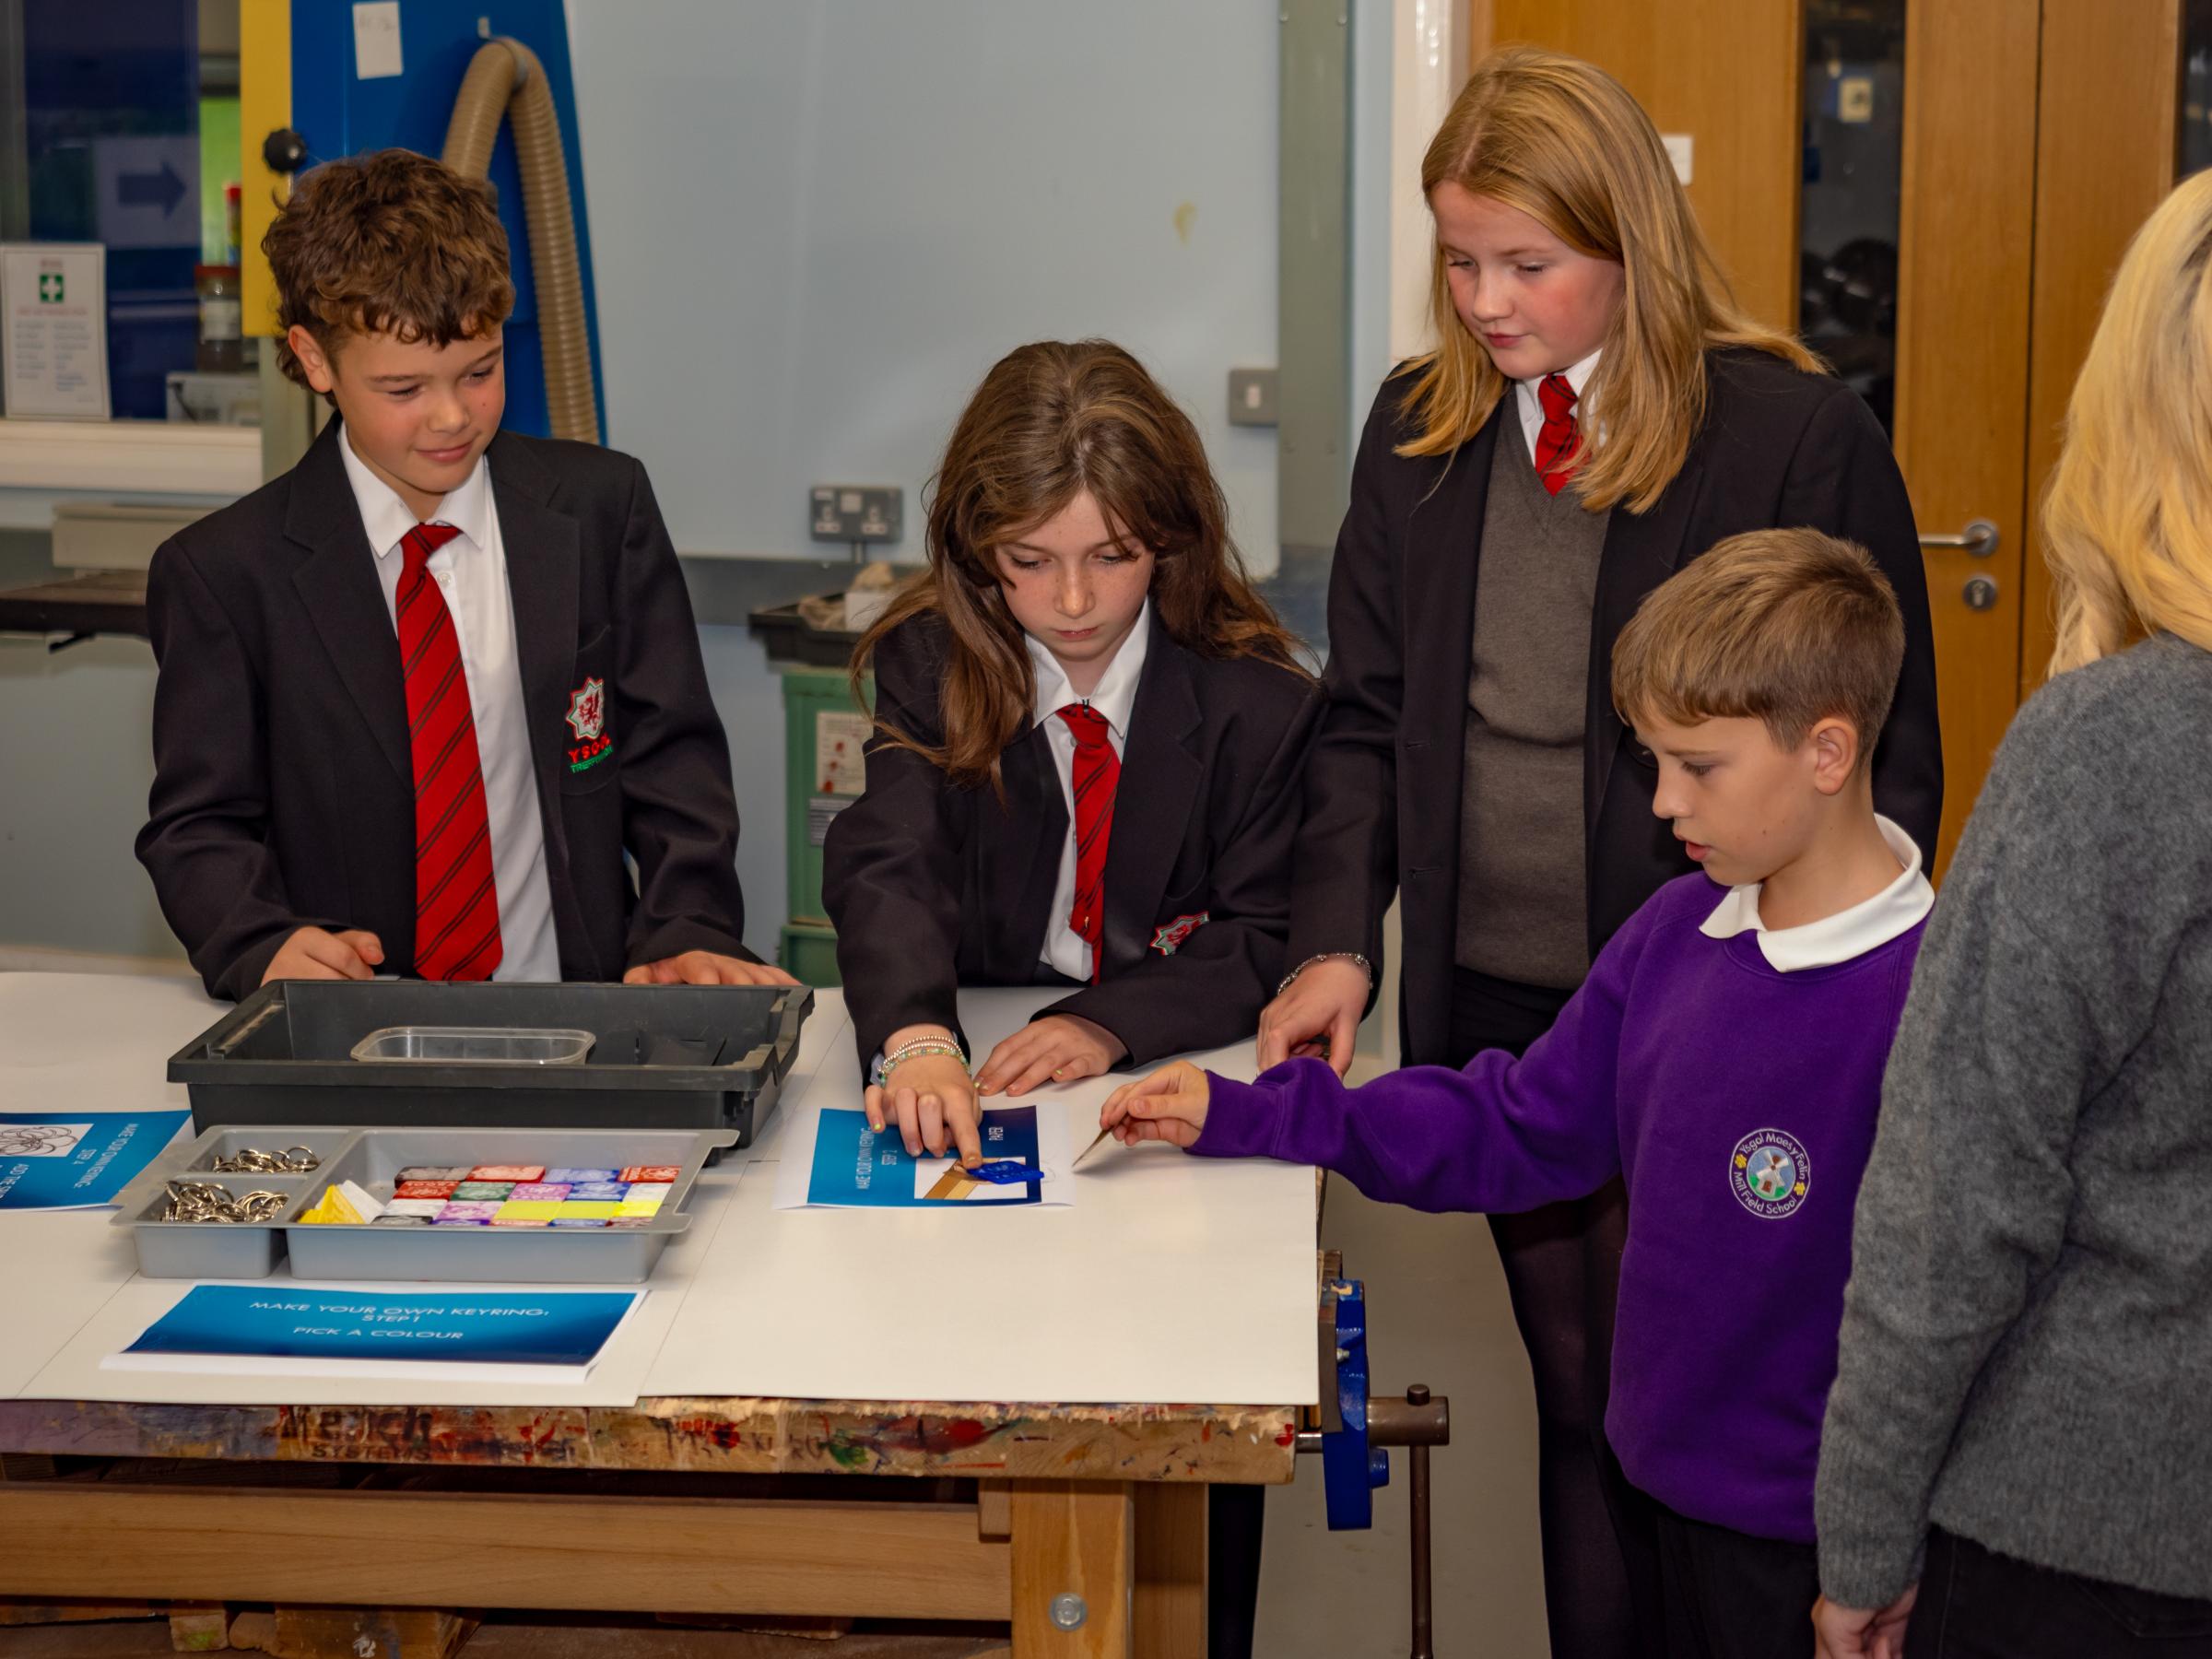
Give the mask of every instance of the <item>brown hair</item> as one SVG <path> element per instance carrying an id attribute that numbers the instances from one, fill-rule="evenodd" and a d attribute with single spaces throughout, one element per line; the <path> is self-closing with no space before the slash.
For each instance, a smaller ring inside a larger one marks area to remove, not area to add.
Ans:
<path id="1" fill-rule="evenodd" d="M 1850 720 L 1860 736 L 1859 766 L 1866 767 L 1891 704 L 1905 650 L 1902 616 L 1890 583 L 1863 547 L 1809 528 L 1758 530 L 1726 538 L 1651 593 L 1616 642 L 1612 663 L 1615 706 L 1629 724 L 1647 712 L 1683 725 L 1712 718 L 1759 718 L 1779 747 L 1794 750 L 1818 721 L 1836 715 Z"/>
<path id="2" fill-rule="evenodd" d="M 1820 371 L 1820 361 L 1791 335 L 1758 324 L 1740 310 L 1706 241 L 1650 117 L 1617 80 L 1593 65 L 1563 54 L 1513 46 L 1485 58 L 1459 95 L 1426 151 L 1420 179 L 1425 198 L 1446 182 L 1529 215 L 1571 248 L 1624 267 L 1622 299 L 1586 395 L 1596 414 L 1575 479 L 1583 505 L 1594 511 L 1622 503 L 1645 512 L 1679 472 L 1706 412 L 1709 392 L 1704 352 L 1713 347 L 1742 346 L 1768 352 L 1806 371 Z M 1446 455 L 1478 431 L 1506 390 L 1506 380 L 1455 313 L 1441 245 L 1432 254 L 1431 312 L 1438 347 L 1415 361 L 1403 408 L 1418 432 L 1397 452 L 1409 455 Z"/>
<path id="3" fill-rule="evenodd" d="M 502 324 L 514 304 L 507 242 L 488 183 L 464 177 L 428 157 L 396 148 L 326 162 L 301 175 L 262 241 L 277 292 L 277 359 L 285 374 L 305 385 L 305 372 L 282 334 L 298 324 L 331 353 L 347 333 L 392 332 L 402 342 L 428 341 L 436 347 L 485 334 Z"/>
<path id="4" fill-rule="evenodd" d="M 1259 658 L 1302 676 L 1295 642 L 1252 585 L 1229 535 L 1227 505 L 1192 420 L 1128 352 L 1108 341 L 1036 342 L 1007 353 L 987 373 L 959 418 L 935 477 L 927 513 L 927 568 L 908 584 L 855 647 L 851 673 L 856 695 L 877 643 L 896 626 L 927 612 L 943 616 L 951 636 L 939 694 L 945 743 L 935 747 L 879 722 L 885 737 L 926 757 L 962 786 L 998 782 L 999 756 L 1030 717 L 1036 687 L 1022 629 L 1006 606 L 994 551 L 1061 512 L 1080 491 L 1091 494 L 1115 537 L 1156 555 L 1149 599 L 1169 637 L 1203 658 Z"/>

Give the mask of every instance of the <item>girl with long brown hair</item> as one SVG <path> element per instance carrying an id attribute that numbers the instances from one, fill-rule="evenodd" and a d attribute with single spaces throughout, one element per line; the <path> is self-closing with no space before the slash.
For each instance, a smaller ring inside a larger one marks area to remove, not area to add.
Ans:
<path id="1" fill-rule="evenodd" d="M 825 848 L 824 890 L 877 1126 L 894 1123 L 910 1148 L 977 1159 L 977 1096 L 1013 1094 L 1247 1036 L 1281 969 L 1299 775 L 1318 709 L 1318 692 L 1287 633 L 1247 580 L 1228 532 L 1226 505 L 1191 420 L 1127 352 L 1104 341 L 1025 345 L 993 367 L 959 420 L 935 480 L 926 525 L 929 564 L 858 644 L 853 673 L 875 672 L 877 734 L 866 756 L 866 793 L 834 820 Z M 954 1000 L 959 986 L 1065 984 L 1070 991 L 971 1069 Z"/>
<path id="2" fill-rule="evenodd" d="M 1293 888 L 1289 976 L 1261 1020 L 1260 1063 L 1323 1049 L 1341 1073 L 1375 982 L 1385 911 L 1403 889 L 1402 1059 L 1459 1067 L 1487 1047 L 1522 1052 L 1548 1028 L 1606 940 L 1662 884 L 1696 867 L 1653 806 L 1657 771 L 1614 712 L 1605 681 L 1615 641 L 1644 596 L 1686 562 L 1735 533 L 1805 524 L 1869 548 L 1898 596 L 1907 629 L 1904 665 L 1873 760 L 1875 802 L 1932 856 L 1940 807 L 1941 767 L 1927 600 L 1911 507 L 1884 432 L 1868 409 L 1791 337 L 1747 318 L 1730 296 L 1649 117 L 1615 79 L 1582 61 L 1522 47 L 1480 64 L 1427 150 L 1420 182 L 1434 217 L 1433 351 L 1401 367 L 1382 388 L 1360 446 L 1331 578 L 1327 712 L 1308 776 Z M 1600 1431 L 1626 1211 L 1618 1182 L 1591 1198 L 1491 1220 L 1535 1384 L 1547 1607 L 1554 1659 L 1615 1658 L 1635 1643 L 1624 1537 L 1640 1535 Z"/>

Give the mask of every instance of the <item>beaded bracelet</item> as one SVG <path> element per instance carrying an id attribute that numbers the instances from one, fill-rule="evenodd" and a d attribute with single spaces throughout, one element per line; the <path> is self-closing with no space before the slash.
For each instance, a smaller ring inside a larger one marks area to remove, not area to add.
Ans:
<path id="1" fill-rule="evenodd" d="M 957 1044 L 935 1039 L 920 1039 L 903 1044 L 877 1062 L 871 1081 L 878 1086 L 887 1086 L 891 1070 L 910 1059 L 928 1055 L 941 1055 L 957 1059 L 966 1067 L 968 1058 Z"/>
<path id="2" fill-rule="evenodd" d="M 1374 979 L 1374 972 L 1371 965 L 1362 954 L 1352 952 L 1326 952 L 1311 957 L 1285 976 L 1278 984 L 1276 994 L 1279 996 L 1309 968 L 1324 960 L 1341 959 L 1349 961 L 1365 972 L 1371 989 Z"/>

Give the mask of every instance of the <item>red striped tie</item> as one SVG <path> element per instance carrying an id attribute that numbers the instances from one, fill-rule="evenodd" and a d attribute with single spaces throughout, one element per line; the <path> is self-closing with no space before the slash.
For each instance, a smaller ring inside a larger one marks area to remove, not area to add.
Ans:
<path id="1" fill-rule="evenodd" d="M 453 621 L 439 583 L 426 570 L 430 556 L 460 533 L 453 525 L 417 525 L 403 539 L 404 565 L 396 596 L 396 619 L 409 724 L 415 803 L 417 908 L 415 968 L 425 980 L 488 980 L 501 959 L 502 950 L 487 807 L 471 702 Z"/>
<path id="2" fill-rule="evenodd" d="M 1573 454 L 1579 437 L 1579 428 L 1572 410 L 1579 397 L 1565 375 L 1554 372 L 1539 382 L 1538 394 L 1544 416 L 1535 452 L 1535 467 L 1547 490 L 1555 497 L 1572 477 L 1582 457 Z"/>
<path id="3" fill-rule="evenodd" d="M 1121 762 L 1109 739 L 1109 722 L 1084 703 L 1065 705 L 1056 712 L 1074 735 L 1076 745 L 1072 771 L 1077 861 L 1075 898 L 1067 926 L 1089 945 L 1093 983 L 1101 978 L 1103 926 L 1102 887 Z"/>

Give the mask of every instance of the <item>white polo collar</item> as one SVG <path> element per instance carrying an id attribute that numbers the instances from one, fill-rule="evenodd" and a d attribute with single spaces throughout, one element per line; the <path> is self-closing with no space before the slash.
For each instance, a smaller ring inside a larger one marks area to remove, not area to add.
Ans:
<path id="1" fill-rule="evenodd" d="M 1088 700 L 1090 708 L 1106 719 L 1115 737 L 1126 746 L 1129 723 L 1148 644 L 1149 604 L 1147 596 L 1128 636 L 1124 640 Z M 1044 726 L 1063 706 L 1084 700 L 1075 692 L 1064 670 L 1049 650 L 1032 636 L 1024 635 L 1037 683 L 1033 713 L 1036 725 Z"/>
<path id="2" fill-rule="evenodd" d="M 350 442 L 350 433 L 341 427 L 339 448 L 371 547 L 381 562 L 397 550 L 406 534 L 418 523 L 408 505 L 359 457 Z M 454 526 L 467 545 L 477 549 L 488 546 L 492 503 L 487 456 L 481 456 L 466 480 L 443 499 L 432 522 Z"/>
<path id="3" fill-rule="evenodd" d="M 1923 872 L 1921 853 L 1916 843 L 1894 822 L 1878 815 L 1876 820 L 1887 845 L 1904 866 L 1899 877 L 1879 893 L 1834 915 L 1790 928 L 1769 929 L 1759 914 L 1759 882 L 1733 887 L 1700 927 L 1707 936 L 1721 940 L 1747 931 L 1756 932 L 1761 952 L 1770 966 L 1782 973 L 1833 965 L 1865 955 L 1907 932 L 1925 917 L 1934 903 L 1934 889 Z"/>

